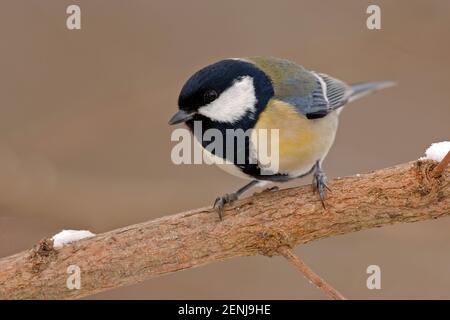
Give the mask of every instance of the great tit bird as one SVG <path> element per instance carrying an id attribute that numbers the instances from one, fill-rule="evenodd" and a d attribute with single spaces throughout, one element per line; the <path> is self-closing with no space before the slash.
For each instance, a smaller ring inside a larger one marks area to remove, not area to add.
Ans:
<path id="1" fill-rule="evenodd" d="M 222 158 L 225 164 L 220 166 L 232 174 L 252 180 L 235 192 L 217 198 L 214 204 L 221 219 L 224 205 L 238 199 L 241 194 L 263 182 L 285 182 L 313 174 L 313 190 L 317 191 L 323 206 L 327 191 L 327 179 L 322 167 L 322 163 L 334 141 L 338 125 L 338 117 L 344 105 L 370 93 L 394 85 L 392 81 L 367 82 L 350 85 L 323 73 L 308 70 L 297 64 L 287 60 L 269 57 L 250 57 L 248 58 L 226 59 L 205 67 L 191 76 L 183 86 L 178 99 L 179 111 L 170 119 L 169 124 L 185 123 L 193 133 L 195 121 L 200 121 L 202 133 L 209 129 L 218 129 L 223 135 L 224 142 L 227 138 L 226 131 L 240 129 L 244 131 L 258 129 L 278 129 L 278 164 L 276 170 L 263 172 L 261 162 L 258 158 L 257 144 L 251 135 L 241 146 L 234 146 L 233 156 L 228 156 L 227 150 L 208 150 L 212 156 Z M 195 138 L 205 149 L 210 142 L 203 140 L 200 135 Z M 237 161 L 237 157 L 244 154 L 244 161 Z"/>

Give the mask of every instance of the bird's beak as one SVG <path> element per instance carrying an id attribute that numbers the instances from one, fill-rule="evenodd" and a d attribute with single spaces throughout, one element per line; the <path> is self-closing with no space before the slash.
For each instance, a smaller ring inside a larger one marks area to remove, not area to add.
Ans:
<path id="1" fill-rule="evenodd" d="M 176 113 L 175 113 L 169 121 L 169 125 L 172 125 L 187 121 L 193 118 L 194 114 L 196 113 L 193 113 L 195 112 L 189 113 L 183 110 L 180 110 Z"/>

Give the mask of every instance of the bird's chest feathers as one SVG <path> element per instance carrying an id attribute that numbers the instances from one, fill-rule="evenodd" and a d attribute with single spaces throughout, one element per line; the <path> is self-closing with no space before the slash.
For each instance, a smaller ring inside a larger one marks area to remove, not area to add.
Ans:
<path id="1" fill-rule="evenodd" d="M 327 153 L 333 143 L 338 123 L 337 113 L 333 112 L 323 118 L 311 120 L 306 118 L 296 111 L 294 107 L 284 102 L 273 99 L 269 103 L 265 110 L 261 113 L 252 134 L 252 148 L 256 150 L 255 153 L 258 154 L 258 147 L 257 136 L 260 129 L 278 129 L 279 138 L 277 146 L 272 146 L 273 140 L 267 139 L 270 151 L 274 147 L 278 148 L 279 156 L 279 173 L 298 174 L 308 171 L 317 160 L 321 160 Z"/>

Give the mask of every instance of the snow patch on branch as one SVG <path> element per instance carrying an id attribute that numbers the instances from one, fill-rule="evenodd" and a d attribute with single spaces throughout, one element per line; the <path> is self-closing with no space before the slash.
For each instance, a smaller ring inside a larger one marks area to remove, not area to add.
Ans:
<path id="1" fill-rule="evenodd" d="M 53 243 L 53 247 L 56 248 L 61 248 L 65 245 L 85 238 L 89 238 L 95 236 L 95 234 L 87 230 L 62 230 L 62 231 L 56 234 L 52 237 Z"/>
<path id="2" fill-rule="evenodd" d="M 439 162 L 443 160 L 443 159 L 450 150 L 450 141 L 444 141 L 442 142 L 432 143 L 430 147 L 426 150 L 425 155 L 426 156 L 419 159 L 422 160 L 427 160 L 425 159 L 437 161 Z"/>

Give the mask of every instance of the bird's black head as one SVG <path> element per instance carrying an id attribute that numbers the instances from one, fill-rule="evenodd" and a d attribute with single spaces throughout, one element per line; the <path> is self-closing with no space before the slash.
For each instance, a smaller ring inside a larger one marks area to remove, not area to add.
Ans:
<path id="1" fill-rule="evenodd" d="M 173 116 L 169 123 L 174 124 L 187 121 L 196 118 L 200 120 L 205 119 L 209 120 L 215 123 L 228 124 L 230 125 L 248 119 L 255 119 L 264 108 L 269 100 L 273 95 L 273 89 L 270 78 L 252 63 L 237 59 L 226 59 L 208 66 L 200 70 L 190 77 L 183 87 L 178 100 L 179 112 Z"/>

